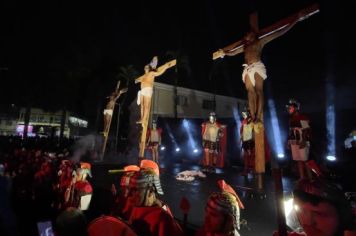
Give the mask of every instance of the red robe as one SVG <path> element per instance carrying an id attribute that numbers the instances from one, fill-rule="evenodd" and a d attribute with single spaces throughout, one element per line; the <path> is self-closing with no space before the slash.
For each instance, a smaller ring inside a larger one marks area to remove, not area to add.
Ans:
<path id="1" fill-rule="evenodd" d="M 150 137 L 151 133 L 151 129 L 147 129 L 146 138 L 146 143 L 147 143 Z M 155 129 L 159 132 L 158 133 L 159 137 L 162 137 L 162 129 L 160 128 Z"/>
<path id="2" fill-rule="evenodd" d="M 93 193 L 93 189 L 91 185 L 88 181 L 84 180 L 85 181 L 77 181 L 74 186 L 74 204 L 73 202 L 74 207 L 78 207 L 80 204 L 80 200 L 82 196 L 89 195 Z"/>
<path id="3" fill-rule="evenodd" d="M 270 161 L 270 148 L 266 134 L 264 134 L 264 140 L 265 156 L 265 161 L 266 163 Z M 249 120 L 245 119 L 241 122 L 240 133 L 240 137 L 242 137 L 244 124 L 247 124 Z M 253 169 L 254 169 L 254 165 L 254 161 L 252 162 L 253 166 L 249 166 Z"/>
<path id="4" fill-rule="evenodd" d="M 294 128 L 302 128 L 302 121 L 307 122 L 309 126 L 310 126 L 310 120 L 306 115 L 299 113 L 291 115 L 289 121 L 290 130 L 292 130 Z M 288 139 L 291 140 L 299 140 L 310 141 L 311 137 L 311 131 L 310 127 L 309 128 L 305 129 L 303 129 L 302 136 L 303 137 L 295 137 L 292 131 L 290 131 L 290 133 Z"/>
<path id="5" fill-rule="evenodd" d="M 218 154 L 217 159 L 216 166 L 223 169 L 225 161 L 225 157 L 227 142 L 227 131 L 226 127 L 222 126 L 219 122 L 216 122 L 216 124 L 221 130 L 223 136 L 219 139 L 219 142 L 220 150 Z M 206 128 L 206 123 L 208 122 L 204 122 L 202 125 L 202 136 L 203 138 Z"/>
<path id="6" fill-rule="evenodd" d="M 139 235 L 152 236 L 183 236 L 184 234 L 180 226 L 170 214 L 165 210 L 160 207 L 134 207 L 129 221 L 133 228 Z"/>

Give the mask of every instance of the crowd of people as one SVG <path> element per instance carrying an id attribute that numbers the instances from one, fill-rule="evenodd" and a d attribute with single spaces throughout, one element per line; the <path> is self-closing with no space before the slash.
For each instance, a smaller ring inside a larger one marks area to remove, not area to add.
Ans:
<path id="1" fill-rule="evenodd" d="M 213 192 L 206 200 L 204 223 L 200 229 L 188 230 L 184 222 L 177 220 L 167 203 L 160 198 L 165 193 L 160 182 L 160 169 L 156 162 L 149 160 L 143 160 L 137 165 L 124 166 L 119 184 L 113 185 L 105 199 L 107 203 L 104 208 L 94 214 L 92 208 L 96 206 L 91 203 L 95 196 L 95 192 L 89 179 L 92 175 L 90 163 L 84 162 L 74 163 L 71 159 L 71 152 L 66 149 L 61 149 L 56 145 L 46 145 L 41 149 L 35 145 L 31 149 L 28 143 L 26 147 L 17 138 L 7 139 L 11 144 L 12 149 L 2 149 L 0 155 L 1 208 L 0 221 L 0 235 L 37 235 L 41 224 L 48 222 L 54 226 L 45 228 L 43 235 L 160 235 L 195 235 L 199 236 L 228 235 L 239 235 L 240 221 L 240 211 L 244 206 L 238 195 L 232 187 L 222 179 L 218 180 L 217 184 L 219 191 Z M 289 235 L 356 235 L 355 226 L 355 212 L 341 189 L 330 181 L 314 162 L 307 162 L 306 166 L 312 171 L 312 178 L 303 178 L 296 183 L 293 193 L 294 197 L 294 209 L 301 227 L 302 232 L 290 232 Z M 33 139 L 32 143 L 40 142 Z"/>

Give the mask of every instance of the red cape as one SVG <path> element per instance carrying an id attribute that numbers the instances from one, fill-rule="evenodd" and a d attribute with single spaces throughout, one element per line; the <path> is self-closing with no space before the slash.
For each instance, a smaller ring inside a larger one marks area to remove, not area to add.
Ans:
<path id="1" fill-rule="evenodd" d="M 151 236 L 184 236 L 183 231 L 179 225 L 171 215 L 160 207 L 134 207 L 130 219 L 130 223 L 134 229 L 139 235 Z"/>
<path id="2" fill-rule="evenodd" d="M 222 168 L 224 167 L 226 150 L 227 144 L 227 130 L 225 126 L 223 126 L 218 122 L 216 122 L 216 125 L 220 128 L 221 128 L 223 135 L 220 139 L 219 142 L 220 147 L 220 151 L 217 158 L 217 164 L 216 162 L 217 167 Z M 206 129 L 206 124 L 209 122 L 204 122 L 202 125 L 202 138 L 204 134 Z"/>

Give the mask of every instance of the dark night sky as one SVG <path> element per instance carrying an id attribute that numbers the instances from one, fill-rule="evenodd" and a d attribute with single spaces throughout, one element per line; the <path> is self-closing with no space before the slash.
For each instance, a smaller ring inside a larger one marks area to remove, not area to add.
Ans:
<path id="1" fill-rule="evenodd" d="M 0 97 L 2 105 L 14 103 L 23 106 L 28 104 L 54 109 L 65 106 L 92 120 L 105 102 L 105 98 L 116 85 L 115 75 L 119 67 L 131 64 L 142 74 L 144 66 L 154 55 L 158 55 L 162 62 L 168 60 L 166 52 L 170 50 L 179 50 L 189 58 L 192 74 L 180 73 L 179 86 L 189 87 L 225 95 L 246 98 L 246 93 L 241 78 L 243 55 L 236 56 L 213 62 L 210 58 L 213 51 L 241 38 L 248 27 L 248 12 L 255 7 L 258 8 L 261 28 L 291 14 L 315 1 L 301 0 L 285 0 L 257 1 L 254 6 L 246 1 L 165 1 L 163 5 L 150 1 L 126 1 L 124 6 L 122 0 L 114 3 L 80 1 L 28 1 L 24 2 L 5 0 L 0 8 L 1 32 L 0 51 L 0 67 L 9 69 L 0 71 L 2 85 Z M 302 102 L 305 109 L 309 111 L 319 111 L 325 107 L 325 81 L 327 77 L 335 81 L 337 109 L 348 108 L 355 108 L 356 100 L 354 93 L 356 86 L 353 70 L 355 66 L 355 39 L 348 34 L 355 22 L 355 14 L 348 15 L 355 6 L 343 6 L 339 3 L 332 3 L 321 1 L 321 12 L 305 21 L 299 23 L 286 34 L 267 45 L 264 50 L 262 59 L 266 64 L 269 77 L 265 85 L 267 96 L 272 97 L 276 100 L 277 108 L 283 107 L 289 97 L 296 97 Z M 173 69 L 161 76 L 156 81 L 172 83 Z M 130 94 L 134 95 L 138 88 L 132 85 Z"/>

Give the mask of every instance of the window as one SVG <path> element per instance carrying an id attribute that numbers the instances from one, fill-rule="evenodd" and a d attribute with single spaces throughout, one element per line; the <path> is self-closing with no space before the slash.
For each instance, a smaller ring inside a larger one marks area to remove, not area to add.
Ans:
<path id="1" fill-rule="evenodd" d="M 43 122 L 44 120 L 44 116 L 43 115 L 39 115 L 38 118 L 38 122 Z"/>
<path id="2" fill-rule="evenodd" d="M 188 99 L 187 97 L 182 95 L 178 95 L 177 98 L 177 105 L 184 106 L 188 106 Z"/>
<path id="3" fill-rule="evenodd" d="M 203 100 L 202 107 L 203 109 L 210 110 L 215 110 L 216 104 L 216 102 L 211 100 Z"/>

